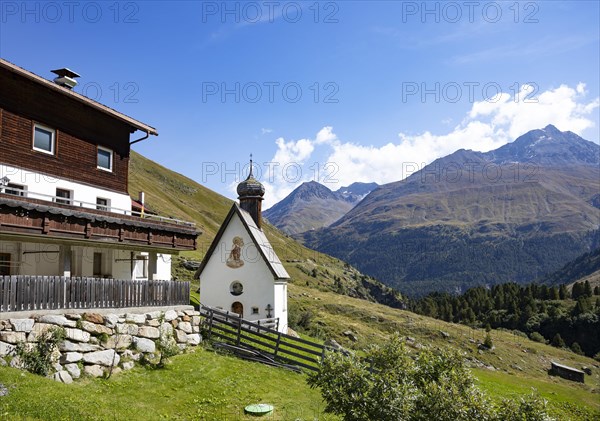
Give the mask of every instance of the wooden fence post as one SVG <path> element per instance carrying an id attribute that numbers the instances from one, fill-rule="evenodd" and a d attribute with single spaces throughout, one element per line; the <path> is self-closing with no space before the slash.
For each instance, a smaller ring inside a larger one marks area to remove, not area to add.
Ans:
<path id="1" fill-rule="evenodd" d="M 276 358 L 279 350 L 281 338 L 281 332 L 279 332 L 277 338 L 277 340 L 276 345 L 274 351 L 274 358 Z"/>

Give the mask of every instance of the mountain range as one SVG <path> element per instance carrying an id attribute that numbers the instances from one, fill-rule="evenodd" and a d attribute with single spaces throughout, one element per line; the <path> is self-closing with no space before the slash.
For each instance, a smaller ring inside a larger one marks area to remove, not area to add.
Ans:
<path id="1" fill-rule="evenodd" d="M 349 211 L 369 193 L 377 187 L 377 183 L 364 183 L 356 182 L 346 187 L 342 187 L 336 191 L 332 191 L 327 187 L 315 181 L 303 183 L 285 198 L 263 213 L 264 217 L 272 224 L 287 234 L 296 234 L 328 226 L 336 221 Z"/>
<path id="2" fill-rule="evenodd" d="M 304 233 L 299 236 L 308 246 L 350 262 L 364 272 L 408 294 L 421 295 L 434 290 L 461 291 L 471 286 L 514 281 L 524 283 L 537 279 L 560 268 L 569 261 L 597 247 L 600 243 L 600 147 L 571 132 L 562 132 L 551 124 L 543 129 L 530 131 L 508 144 L 486 153 L 462 149 L 435 161 L 403 180 L 379 186 L 343 216 L 329 226 Z"/>

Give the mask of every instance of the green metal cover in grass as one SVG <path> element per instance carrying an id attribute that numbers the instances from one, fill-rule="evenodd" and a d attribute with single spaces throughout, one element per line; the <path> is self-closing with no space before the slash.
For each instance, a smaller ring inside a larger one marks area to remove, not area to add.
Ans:
<path id="1" fill-rule="evenodd" d="M 252 404 L 245 407 L 245 412 L 249 414 L 256 415 L 263 415 L 267 414 L 272 411 L 273 411 L 274 407 L 272 405 L 268 404 Z"/>

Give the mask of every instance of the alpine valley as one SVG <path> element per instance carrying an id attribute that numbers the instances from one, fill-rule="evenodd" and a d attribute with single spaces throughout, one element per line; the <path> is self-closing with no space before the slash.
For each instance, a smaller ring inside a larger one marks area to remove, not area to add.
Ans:
<path id="1" fill-rule="evenodd" d="M 336 222 L 322 228 L 305 232 L 297 236 L 308 246 L 347 261 L 362 271 L 407 294 L 417 296 L 433 291 L 459 292 L 476 285 L 490 285 L 507 282 L 529 283 L 559 269 L 568 262 L 600 246 L 600 146 L 571 132 L 562 132 L 551 124 L 542 129 L 533 130 L 519 137 L 513 142 L 485 153 L 462 149 L 435 161 L 403 180 L 379 186 Z"/>

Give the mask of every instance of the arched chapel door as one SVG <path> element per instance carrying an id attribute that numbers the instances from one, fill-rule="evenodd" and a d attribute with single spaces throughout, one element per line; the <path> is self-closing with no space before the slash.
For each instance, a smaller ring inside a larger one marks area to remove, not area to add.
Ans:
<path id="1" fill-rule="evenodd" d="M 240 315 L 240 317 L 243 317 L 243 307 L 242 303 L 238 302 L 234 302 L 232 305 L 231 310 L 233 313 L 236 313 Z"/>

